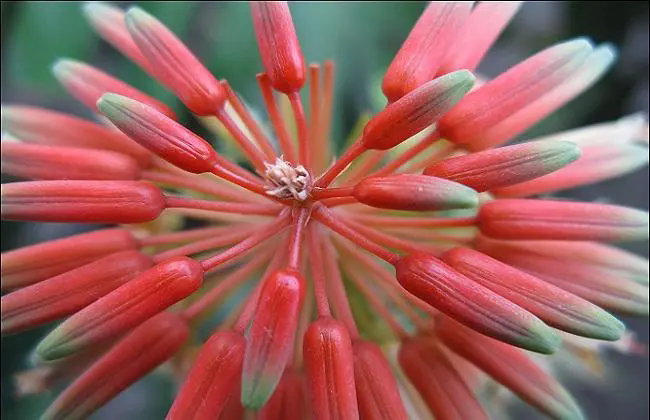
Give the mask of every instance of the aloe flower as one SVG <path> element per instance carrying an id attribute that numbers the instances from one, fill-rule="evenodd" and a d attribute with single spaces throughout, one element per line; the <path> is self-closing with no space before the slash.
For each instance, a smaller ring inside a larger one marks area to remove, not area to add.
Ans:
<path id="1" fill-rule="evenodd" d="M 608 243 L 648 240 L 648 212 L 610 204 L 574 202 L 534 196 L 617 177 L 648 164 L 647 123 L 639 115 L 512 145 L 507 143 L 595 83 L 614 61 L 614 48 L 581 38 L 553 45 L 480 84 L 472 73 L 519 8 L 519 3 L 434 2 L 428 5 L 386 71 L 382 86 L 388 105 L 364 124 L 354 142 L 338 156 L 329 142 L 333 97 L 334 63 L 306 64 L 286 2 L 251 2 L 252 21 L 263 68 L 257 78 L 268 116 L 268 129 L 225 80 L 218 80 L 164 24 L 138 7 L 123 10 L 97 2 L 82 7 L 96 33 L 174 93 L 193 114 L 241 151 L 250 165 L 239 166 L 179 122 L 169 106 L 87 63 L 61 58 L 52 70 L 65 89 L 97 115 L 97 122 L 27 105 L 3 105 L 2 171 L 24 180 L 2 185 L 2 219 L 21 221 L 114 224 L 118 225 L 2 253 L 1 331 L 8 335 L 62 319 L 29 356 L 32 368 L 16 378 L 22 393 L 38 392 L 69 381 L 42 419 L 83 419 L 156 367 L 168 362 L 179 384 L 167 419 L 237 419 L 254 409 L 264 419 L 301 418 L 333 419 L 486 418 L 494 401 L 478 397 L 494 381 L 553 419 L 582 419 L 580 406 L 547 368 L 554 355 L 578 361 L 597 356 L 601 347 L 584 346 L 581 336 L 632 351 L 639 348 L 614 314 L 648 315 L 648 261 Z M 205 320 L 226 303 L 234 310 L 203 341 L 197 331 Z M 201 228 L 181 229 L 185 220 L 201 221 Z"/>

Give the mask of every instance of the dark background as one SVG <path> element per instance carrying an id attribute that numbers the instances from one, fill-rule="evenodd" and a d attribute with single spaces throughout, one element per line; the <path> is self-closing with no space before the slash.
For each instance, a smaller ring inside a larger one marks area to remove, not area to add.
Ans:
<path id="1" fill-rule="evenodd" d="M 481 66 L 478 72 L 492 77 L 515 63 L 553 43 L 577 36 L 588 36 L 597 43 L 611 42 L 619 49 L 619 57 L 615 66 L 598 85 L 532 129 L 525 138 L 612 119 L 640 111 L 648 115 L 648 2 L 585 2 L 526 3 Z M 201 132 L 195 121 L 172 95 L 93 34 L 81 13 L 81 3 L 1 2 L 2 103 L 16 103 L 42 106 L 92 118 L 91 113 L 65 93 L 50 74 L 50 67 L 57 58 L 68 57 L 88 62 L 163 100 L 177 111 L 188 126 Z M 384 105 L 379 87 L 383 73 L 424 7 L 423 2 L 367 3 L 295 3 L 290 8 L 307 62 L 335 59 L 337 65 L 333 139 L 343 139 L 362 111 L 376 111 Z M 261 70 L 248 7 L 246 3 L 203 3 L 147 2 L 141 6 L 157 17 L 175 32 L 219 78 L 226 78 L 254 108 L 262 104 L 253 75 Z M 648 358 L 607 352 L 608 376 L 601 381 L 564 380 L 591 419 L 648 419 Z M 2 338 L 2 419 L 36 419 L 55 395 L 14 399 L 11 375 L 25 368 L 24 357 L 48 328 Z M 163 375 L 154 373 L 132 387 L 93 417 L 98 419 L 163 418 L 173 396 L 173 384 Z M 648 167 L 632 174 L 602 183 L 565 192 L 560 195 L 588 201 L 603 200 L 648 210 Z M 2 222 L 2 250 L 69 235 L 87 227 L 57 224 L 27 224 Z M 630 329 L 636 331 L 641 342 L 648 343 L 648 320 L 623 318 Z M 626 249 L 648 257 L 648 243 L 626 244 Z M 535 416 L 524 406 L 513 410 L 514 418 L 529 419 Z"/>

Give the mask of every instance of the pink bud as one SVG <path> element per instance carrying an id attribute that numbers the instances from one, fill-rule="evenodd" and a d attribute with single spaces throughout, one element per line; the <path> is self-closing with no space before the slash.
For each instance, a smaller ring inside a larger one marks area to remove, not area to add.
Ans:
<path id="1" fill-rule="evenodd" d="M 174 314 L 165 312 L 147 321 L 134 330 L 104 355 L 65 390 L 52 404 L 42 416 L 43 420 L 66 419 L 81 419 L 85 418 L 132 384 L 174 355 L 181 347 L 189 334 L 188 328 L 183 319 Z"/>
<path id="2" fill-rule="evenodd" d="M 5 142 L 2 146 L 1 154 L 2 172 L 27 179 L 60 180 L 65 179 L 86 180 L 135 180 L 140 178 L 140 170 L 136 161 L 127 155 L 106 150 L 67 147 Z M 74 165 L 69 164 L 74 161 Z"/>
<path id="3" fill-rule="evenodd" d="M 564 419 L 579 419 L 583 418 L 579 408 L 570 395 L 554 378 L 545 372 L 520 350 L 480 335 L 455 322 L 449 318 L 445 318 L 436 323 L 436 334 L 455 352 L 472 363 L 527 402 L 553 418 Z"/>
<path id="4" fill-rule="evenodd" d="M 161 190 L 148 182 L 140 181 L 32 181 L 3 184 L 0 193 L 2 197 L 1 210 L 2 218 L 10 220 L 25 220 L 51 222 L 131 223 L 145 222 L 157 218 L 164 209 L 164 197 Z"/>
<path id="5" fill-rule="evenodd" d="M 486 191 L 515 184 L 533 179 L 554 172 L 579 158 L 581 150 L 571 142 L 560 142 L 540 141 L 499 148 L 447 159 L 426 168 L 423 174 L 448 179 L 466 185 L 479 192 Z"/>
<path id="6" fill-rule="evenodd" d="M 390 149 L 433 124 L 455 105 L 473 86 L 475 79 L 471 73 L 465 70 L 461 70 L 443 76 L 424 84 L 388 106 L 368 122 L 363 131 L 361 141 L 365 148 L 383 150 Z"/>
<path id="7" fill-rule="evenodd" d="M 472 2 L 430 2 L 416 23 L 388 68 L 383 79 L 382 89 L 387 98 L 392 102 L 396 101 L 408 93 L 434 78 L 439 68 L 443 63 L 443 58 L 450 49 L 455 49 L 455 41 L 464 22 L 470 14 Z"/>
<path id="8" fill-rule="evenodd" d="M 137 251 L 132 250 L 115 253 L 77 268 L 32 285 L 2 296 L 0 313 L 2 318 L 1 330 L 3 334 L 12 333 L 31 328 L 74 313 L 90 304 L 134 278 L 141 272 L 149 268 L 152 264 L 151 258 L 144 255 Z"/>
<path id="9" fill-rule="evenodd" d="M 398 356 L 398 360 L 408 379 L 415 387 L 437 420 L 457 420 L 474 419 L 479 420 L 488 418 L 476 398 L 448 359 L 430 338 L 417 337 L 402 343 Z"/>
<path id="10" fill-rule="evenodd" d="M 242 381 L 242 402 L 244 406 L 254 408 L 262 407 L 268 401 L 275 389 L 281 377 L 290 356 L 294 342 L 299 315 L 305 292 L 305 280 L 298 272 L 286 269 L 275 272 L 266 280 L 260 294 L 256 310 L 249 330 L 245 354 Z"/>
<path id="11" fill-rule="evenodd" d="M 103 95 L 97 103 L 98 109 L 122 131 L 144 147 L 171 163 L 189 172 L 198 173 L 209 172 L 214 168 L 217 158 L 216 153 L 210 144 L 173 120 L 154 109 L 135 100 L 119 95 L 109 93 Z"/>
<path id="12" fill-rule="evenodd" d="M 644 240 L 648 238 L 648 213 L 643 211 L 620 206 L 592 203 L 515 199 L 501 199 L 486 203 L 481 207 L 477 219 L 481 232 L 491 237 L 505 239 L 551 239 L 574 240 L 619 241 Z"/>
<path id="13" fill-rule="evenodd" d="M 254 28 L 260 55 L 264 68 L 270 79 L 273 87 L 277 90 L 286 94 L 297 92 L 303 87 L 306 79 L 306 72 L 304 59 L 294 27 L 289 8 L 286 2 L 264 2 L 252 1 L 251 8 Z"/>
<path id="14" fill-rule="evenodd" d="M 523 309 L 459 273 L 432 255 L 424 253 L 414 253 L 401 258 L 396 265 L 397 279 L 402 286 L 411 293 L 447 315 L 481 333 L 522 348 L 546 354 L 554 352 L 560 344 L 560 339 L 552 330 L 536 317 Z"/>
<path id="15" fill-rule="evenodd" d="M 89 65 L 78 61 L 66 59 L 60 59 L 53 67 L 53 71 L 55 76 L 64 86 L 69 93 L 91 109 L 97 110 L 96 104 L 100 97 L 105 93 L 114 93 L 134 99 L 156 109 L 170 118 L 177 119 L 175 113 L 165 104 L 149 96 L 129 85 Z"/>
<path id="16" fill-rule="evenodd" d="M 60 274 L 113 253 L 137 248 L 138 244 L 130 232 L 124 229 L 116 228 L 114 229 L 105 229 L 61 239 L 49 241 L 3 253 L 0 257 L 0 272 L 2 279 L 2 290 L 25 286 Z"/>
<path id="17" fill-rule="evenodd" d="M 307 386 L 310 396 L 314 417 L 318 420 L 351 419 L 359 419 L 356 394 L 352 344 L 347 330 L 343 324 L 330 317 L 322 317 L 308 327 L 303 340 L 303 351 L 307 381 Z"/>
<path id="18" fill-rule="evenodd" d="M 156 265 L 70 317 L 41 341 L 36 349 L 36 355 L 42 360 L 54 360 L 65 357 L 90 346 L 120 335 L 188 296 L 200 287 L 203 277 L 203 270 L 199 262 L 186 257 L 176 257 Z"/>
<path id="19" fill-rule="evenodd" d="M 223 88 L 214 77 L 191 52 L 173 33 L 154 17 L 137 7 L 132 7 L 126 12 L 125 19 L 127 29 L 150 65 L 150 72 L 163 84 L 175 93 L 188 108 L 194 113 L 202 116 L 212 115 L 224 105 L 227 95 Z"/>
<path id="20" fill-rule="evenodd" d="M 26 106 L 3 106 L 1 114 L 3 129 L 26 143 L 31 143 L 55 146 L 64 146 L 95 149 L 106 149 L 126 154 L 136 159 L 141 166 L 147 167 L 151 160 L 151 153 L 117 130 L 113 130 L 95 123 L 57 112 L 39 108 Z"/>
<path id="21" fill-rule="evenodd" d="M 478 207 L 478 196 L 475 191 L 458 183 L 439 178 L 424 175 L 408 174 L 401 174 L 392 176 L 367 178 L 358 183 L 353 189 L 353 196 L 360 202 L 373 207 L 398 210 L 424 211 L 473 208 Z"/>
<path id="22" fill-rule="evenodd" d="M 467 248 L 458 247 L 444 253 L 442 259 L 462 274 L 534 314 L 551 326 L 575 334 L 602 340 L 618 340 L 626 328 L 621 322 L 598 307 L 576 296 L 526 273 L 500 262 L 481 253 Z"/>
<path id="23" fill-rule="evenodd" d="M 353 343 L 354 361 L 354 374 L 356 391 L 360 417 L 366 419 L 391 420 L 408 419 L 407 414 L 400 396 L 395 377 L 389 364 L 381 350 L 375 343 L 363 340 L 358 340 Z"/>
<path id="24" fill-rule="evenodd" d="M 166 418 L 168 420 L 187 420 L 218 419 L 226 407 L 230 397 L 239 398 L 237 385 L 242 372 L 242 368 L 245 345 L 244 337 L 239 333 L 228 331 L 214 333 L 202 347 Z"/>

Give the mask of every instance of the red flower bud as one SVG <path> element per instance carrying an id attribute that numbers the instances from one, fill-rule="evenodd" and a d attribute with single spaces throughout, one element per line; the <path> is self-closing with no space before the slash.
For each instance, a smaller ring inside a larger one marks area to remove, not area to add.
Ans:
<path id="1" fill-rule="evenodd" d="M 349 419 L 358 419 L 359 415 L 354 378 L 354 369 L 352 345 L 348 331 L 342 323 L 329 317 L 322 317 L 308 327 L 303 340 L 303 351 L 307 381 L 307 386 L 310 396 L 314 416 L 316 420 Z"/>
<path id="2" fill-rule="evenodd" d="M 2 172 L 24 178 L 40 180 L 59 180 L 63 179 L 86 180 L 135 180 L 140 178 L 140 170 L 136 161 L 127 155 L 106 150 L 40 145 L 34 144 L 3 142 L 1 152 Z"/>
<path id="3" fill-rule="evenodd" d="M 3 106 L 1 111 L 2 125 L 3 129 L 18 138 L 23 142 L 55 146 L 63 146 L 96 149 L 105 149 L 127 154 L 137 160 L 140 165 L 147 167 L 151 160 L 151 153 L 120 132 L 89 121 L 61 113 L 40 108 L 25 106 Z"/>
<path id="4" fill-rule="evenodd" d="M 175 114 L 168 106 L 133 87 L 89 65 L 78 61 L 66 59 L 59 59 L 53 67 L 54 75 L 70 94 L 92 110 L 97 110 L 96 104 L 100 97 L 105 93 L 113 93 L 128 97 L 138 101 L 156 109 L 170 118 L 175 119 L 177 118 Z"/>
<path id="5" fill-rule="evenodd" d="M 260 410 L 258 416 L 258 420 L 274 420 L 295 419 L 308 418 L 309 414 L 307 410 L 305 390 L 305 383 L 303 375 L 299 373 L 290 367 L 287 367 L 277 387 L 269 401 Z"/>
<path id="6" fill-rule="evenodd" d="M 70 317 L 41 341 L 36 349 L 36 356 L 43 360 L 54 360 L 65 357 L 92 345 L 120 335 L 194 292 L 200 287 L 203 277 L 203 270 L 199 262 L 186 257 L 176 257 L 156 265 Z"/>
<path id="7" fill-rule="evenodd" d="M 454 319 L 484 334 L 519 347 L 542 353 L 553 353 L 561 343 L 559 337 L 539 319 L 523 309 L 459 273 L 435 257 L 425 253 L 414 253 L 401 258 L 396 265 L 397 280 L 408 291 Z"/>
<path id="8" fill-rule="evenodd" d="M 290 270 L 281 270 L 276 272 L 267 279 L 261 291 L 257 306 L 249 331 L 244 361 L 242 381 L 242 402 L 244 406 L 254 408 L 262 407 L 272 395 L 283 373 L 293 346 L 299 315 L 305 292 L 305 280 L 298 272 Z"/>
<path id="9" fill-rule="evenodd" d="M 105 229 L 41 243 L 2 253 L 0 257 L 0 274 L 2 278 L 2 290 L 25 286 L 65 272 L 116 252 L 138 248 L 138 243 L 129 231 L 119 228 Z"/>
<path id="10" fill-rule="evenodd" d="M 477 399 L 448 359 L 431 339 L 425 338 L 415 338 L 402 343 L 398 356 L 398 360 L 408 379 L 415 387 L 437 420 L 463 420 L 467 419 L 478 420 L 488 418 Z"/>
<path id="11" fill-rule="evenodd" d="M 132 7 L 126 12 L 125 19 L 127 29 L 150 65 L 150 72 L 163 84 L 175 93 L 192 112 L 198 115 L 213 115 L 225 102 L 227 95 L 223 88 L 216 79 L 191 52 L 173 33 L 154 17 L 137 7 Z"/>
<path id="12" fill-rule="evenodd" d="M 464 21 L 469 17 L 472 4 L 468 2 L 430 2 L 416 23 L 388 68 L 383 79 L 382 89 L 387 98 L 392 102 L 396 101 L 408 93 L 434 78 L 439 68 L 443 63 L 443 58 L 450 49 L 456 50 L 454 42 Z"/>
<path id="13" fill-rule="evenodd" d="M 501 199 L 486 203 L 481 207 L 476 220 L 482 233 L 495 238 L 508 239 L 550 239 L 573 240 L 619 241 L 643 240 L 648 238 L 649 221 L 647 212 L 620 206 L 590 203 L 516 199 Z"/>
<path id="14" fill-rule="evenodd" d="M 566 142 L 540 141 L 499 148 L 447 159 L 426 168 L 423 174 L 448 179 L 466 185 L 480 192 L 508 186 L 533 179 L 553 172 L 565 166 L 579 158 L 580 150 L 574 143 Z"/>
<path id="15" fill-rule="evenodd" d="M 251 8 L 254 28 L 260 55 L 264 68 L 270 79 L 273 87 L 277 90 L 286 94 L 297 92 L 305 85 L 306 75 L 305 62 L 295 30 L 287 2 L 264 2 L 252 1 Z"/>
<path id="16" fill-rule="evenodd" d="M 446 317 L 436 324 L 436 334 L 455 352 L 479 368 L 527 402 L 531 404 L 553 418 L 562 419 L 579 419 L 583 418 L 579 408 L 565 389 L 551 376 L 546 373 L 520 350 L 496 341 L 476 333 Z"/>
<path id="17" fill-rule="evenodd" d="M 437 121 L 458 102 L 473 86 L 475 79 L 471 73 L 465 70 L 461 70 L 443 76 L 424 84 L 387 107 L 368 122 L 363 131 L 361 139 L 363 146 L 367 149 L 387 150 L 395 146 L 423 130 Z"/>
<path id="18" fill-rule="evenodd" d="M 353 196 L 360 202 L 370 206 L 387 209 L 421 211 L 474 208 L 478 206 L 478 195 L 474 190 L 458 183 L 439 178 L 424 175 L 408 174 L 402 174 L 385 177 L 372 177 L 364 179 L 354 187 Z"/>
<path id="19" fill-rule="evenodd" d="M 354 361 L 354 374 L 356 391 L 360 417 L 365 419 L 392 420 L 407 419 L 408 417 L 398 390 L 397 383 L 390 366 L 380 348 L 373 342 L 362 340 L 358 340 L 353 343 Z"/>
<path id="20" fill-rule="evenodd" d="M 226 407 L 230 398 L 233 397 L 238 399 L 239 395 L 237 386 L 241 376 L 245 344 L 244 337 L 239 333 L 228 331 L 214 333 L 202 347 L 166 418 L 168 420 L 187 420 L 218 419 Z"/>
<path id="21" fill-rule="evenodd" d="M 134 330 L 104 355 L 65 390 L 52 404 L 42 416 L 44 420 L 64 419 L 68 420 L 85 418 L 125 389 L 168 359 L 181 348 L 189 333 L 188 328 L 183 319 L 174 314 L 165 312 L 147 321 Z"/>
<path id="22" fill-rule="evenodd" d="M 446 252 L 441 258 L 447 263 L 462 274 L 534 314 L 551 326 L 575 334 L 602 340 L 618 340 L 626 328 L 620 321 L 598 307 L 576 296 L 537 278 L 471 249 L 458 247 Z"/>
<path id="23" fill-rule="evenodd" d="M 134 278 L 141 272 L 149 268 L 152 264 L 151 258 L 136 251 L 132 250 L 115 253 L 72 270 L 27 287 L 18 290 L 1 297 L 1 330 L 3 334 L 12 333 L 31 328 L 76 312 Z"/>
<path id="24" fill-rule="evenodd" d="M 152 108 L 135 100 L 122 96 L 110 93 L 102 96 L 97 104 L 101 112 L 122 131 L 147 149 L 171 163 L 189 172 L 198 173 L 208 172 L 212 170 L 216 163 L 217 158 L 216 153 L 210 144 L 181 125 Z"/>
<path id="25" fill-rule="evenodd" d="M 32 181 L 3 184 L 0 191 L 2 196 L 1 211 L 3 219 L 42 221 L 47 222 L 136 223 L 149 221 L 157 218 L 164 209 L 164 197 L 161 190 L 148 182 L 138 181 Z"/>

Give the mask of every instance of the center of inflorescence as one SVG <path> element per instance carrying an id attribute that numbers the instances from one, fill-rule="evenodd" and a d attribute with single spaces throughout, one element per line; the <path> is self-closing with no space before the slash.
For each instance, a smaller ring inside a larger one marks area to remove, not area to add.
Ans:
<path id="1" fill-rule="evenodd" d="M 301 165 L 293 166 L 282 158 L 276 158 L 275 164 L 264 163 L 266 170 L 264 174 L 266 181 L 266 194 L 283 199 L 294 199 L 298 201 L 304 201 L 308 198 L 311 187 L 311 174 Z"/>

